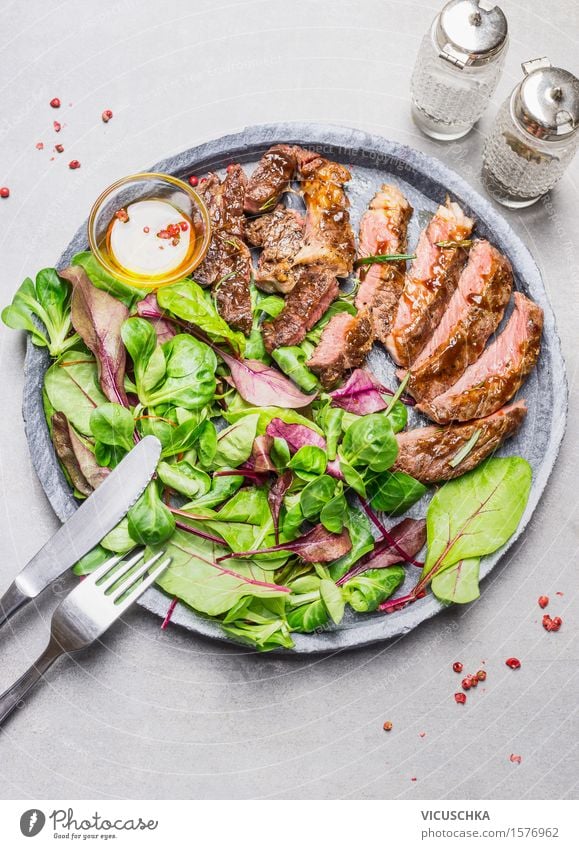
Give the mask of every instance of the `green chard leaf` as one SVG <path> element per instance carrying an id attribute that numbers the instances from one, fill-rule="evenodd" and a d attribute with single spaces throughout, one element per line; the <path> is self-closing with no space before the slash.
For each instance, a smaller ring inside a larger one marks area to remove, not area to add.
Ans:
<path id="1" fill-rule="evenodd" d="M 337 455 L 337 448 L 342 432 L 342 424 L 344 412 L 341 408 L 335 407 L 327 406 L 322 414 L 321 421 L 325 436 L 327 445 L 326 449 L 329 462 L 335 460 Z"/>
<path id="2" fill-rule="evenodd" d="M 356 612 L 371 612 L 377 610 L 380 604 L 390 597 L 404 581 L 405 571 L 402 566 L 395 565 L 384 569 L 372 569 L 352 578 L 344 584 L 343 591 L 345 599 Z"/>
<path id="3" fill-rule="evenodd" d="M 310 428 L 322 436 L 322 429 L 314 422 L 296 410 L 272 406 L 268 407 L 257 407 L 247 404 L 238 393 L 235 393 L 227 408 L 223 413 L 223 417 L 230 423 L 238 421 L 245 416 L 255 414 L 259 415 L 257 431 L 258 435 L 263 435 L 272 420 L 278 418 L 288 424 L 301 424 Z"/>
<path id="4" fill-rule="evenodd" d="M 532 471 L 527 461 L 519 457 L 489 458 L 475 469 L 454 480 L 447 483 L 435 494 L 429 505 L 427 516 L 427 539 L 428 549 L 426 561 L 418 587 L 423 587 L 445 569 L 461 561 L 477 559 L 500 548 L 516 530 L 526 506 L 532 481 Z M 462 582 L 472 588 L 472 577 L 475 567 L 470 562 L 464 571 L 469 574 L 469 582 L 459 574 Z M 443 580 L 443 593 L 448 594 L 448 587 Z"/>
<path id="5" fill-rule="evenodd" d="M 185 461 L 170 464 L 166 462 L 160 462 L 157 469 L 157 474 L 161 481 L 168 487 L 192 500 L 209 492 L 211 485 L 211 479 L 209 475 Z"/>
<path id="6" fill-rule="evenodd" d="M 332 580 L 336 581 L 348 572 L 353 565 L 362 557 L 374 549 L 375 543 L 367 516 L 357 509 L 348 506 L 348 514 L 344 523 L 348 529 L 352 545 L 351 550 L 332 564 L 329 569 Z"/>
<path id="7" fill-rule="evenodd" d="M 391 421 L 393 432 L 397 433 L 401 431 L 406 427 L 408 420 L 408 411 L 406 405 L 399 401 L 396 401 L 389 413 L 387 414 L 387 418 Z"/>
<path id="8" fill-rule="evenodd" d="M 288 468 L 295 471 L 296 475 L 302 479 L 308 481 L 312 480 L 325 472 L 327 465 L 327 457 L 326 453 L 322 448 L 312 445 L 303 445 L 292 457 L 288 464 Z"/>
<path id="9" fill-rule="evenodd" d="M 54 411 L 64 413 L 71 424 L 79 433 L 90 437 L 92 434 L 90 422 L 93 411 L 108 402 L 100 387 L 96 362 L 92 356 L 81 350 L 70 350 L 64 358 L 50 366 L 45 375 L 44 388 L 48 402 Z"/>
<path id="10" fill-rule="evenodd" d="M 218 518 L 223 521 L 247 523 L 261 527 L 273 522 L 268 500 L 268 490 L 264 486 L 247 488 L 237 492 L 218 512 Z M 241 550 L 238 545 L 237 550 Z"/>
<path id="11" fill-rule="evenodd" d="M 343 618 L 345 606 L 344 598 L 342 590 L 330 579 L 322 579 L 320 583 L 320 592 L 321 598 L 333 622 L 339 624 Z"/>
<path id="12" fill-rule="evenodd" d="M 345 497 L 341 491 L 322 507 L 320 514 L 320 520 L 323 526 L 328 530 L 334 533 L 340 533 L 342 530 L 348 515 L 348 505 Z"/>
<path id="13" fill-rule="evenodd" d="M 130 309 L 133 307 L 136 302 L 144 298 L 146 293 L 144 290 L 127 285 L 110 274 L 100 264 L 90 250 L 76 254 L 72 259 L 71 265 L 82 267 L 92 283 L 95 287 L 108 293 L 123 303 Z"/>
<path id="14" fill-rule="evenodd" d="M 317 519 L 325 506 L 333 498 L 337 483 L 336 479 L 324 474 L 309 481 L 301 492 L 300 499 L 300 506 L 303 516 L 311 522 Z M 341 531 L 340 527 L 337 532 Z"/>
<path id="15" fill-rule="evenodd" d="M 398 451 L 398 445 L 393 432 L 392 425 L 388 417 L 380 414 L 369 414 L 360 418 L 349 426 L 345 432 L 342 443 L 341 452 L 345 460 L 353 467 L 366 467 L 374 471 L 383 471 L 389 468 L 395 462 Z"/>
<path id="16" fill-rule="evenodd" d="M 361 497 L 366 498 L 367 494 L 364 480 L 360 473 L 355 468 L 345 461 L 343 457 L 339 457 L 339 462 L 341 473 L 342 473 L 347 484 Z"/>
<path id="17" fill-rule="evenodd" d="M 161 308 L 167 310 L 179 318 L 194 325 L 206 333 L 212 341 L 216 343 L 229 342 L 237 353 L 243 354 L 245 349 L 245 338 L 241 332 L 232 330 L 219 314 L 210 293 L 201 288 L 194 280 L 187 279 L 178 283 L 161 288 L 157 293 L 157 299 Z"/>
<path id="18" fill-rule="evenodd" d="M 90 428 L 95 439 L 104 444 L 119 447 L 129 452 L 134 446 L 133 434 L 134 428 L 134 420 L 130 411 L 117 403 L 106 403 L 93 410 L 90 419 Z"/>
<path id="19" fill-rule="evenodd" d="M 169 539 L 175 530 L 175 520 L 169 509 L 160 499 L 156 483 L 153 481 L 148 485 L 143 494 L 128 512 L 128 532 L 135 541 L 146 545 L 157 546 Z"/>
<path id="20" fill-rule="evenodd" d="M 303 603 L 290 609 L 287 614 L 287 623 L 291 630 L 306 633 L 310 633 L 326 626 L 331 618 L 318 590 L 316 599 L 307 603 Z"/>
<path id="21" fill-rule="evenodd" d="M 432 589 L 437 598 L 446 603 L 457 603 L 462 604 L 469 603 L 479 597 L 479 576 L 480 558 L 467 558 L 443 569 L 435 575 L 432 581 Z"/>
<path id="22" fill-rule="evenodd" d="M 244 477 L 237 475 L 228 475 L 224 476 L 213 477 L 210 490 L 204 495 L 196 498 L 189 503 L 185 505 L 183 509 L 195 511 L 200 508 L 210 508 L 218 505 L 224 502 L 240 489 L 244 482 Z"/>
<path id="23" fill-rule="evenodd" d="M 107 550 L 100 545 L 98 545 L 90 551 L 79 560 L 73 567 L 73 571 L 76 575 L 81 576 L 89 574 L 107 561 L 111 556 L 111 552 Z"/>
<path id="24" fill-rule="evenodd" d="M 294 345 L 289 347 L 279 347 L 272 352 L 272 357 L 283 372 L 289 377 L 302 389 L 306 392 L 310 393 L 319 388 L 319 382 L 314 373 L 310 371 L 306 364 L 309 354 L 300 347 Z"/>
<path id="25" fill-rule="evenodd" d="M 415 479 L 403 472 L 398 471 L 394 472 L 385 471 L 379 474 L 367 483 L 367 489 L 371 504 L 374 509 L 381 512 L 386 512 L 396 515 L 404 512 L 420 499 L 427 491 L 427 487 Z"/>
<path id="26" fill-rule="evenodd" d="M 109 552 L 124 554 L 132 549 L 136 544 L 136 540 L 129 534 L 129 518 L 125 517 L 105 536 L 101 542 L 101 546 Z"/>
<path id="27" fill-rule="evenodd" d="M 169 404 L 191 410 L 201 409 L 211 402 L 215 393 L 217 358 L 209 346 L 186 334 L 179 334 L 157 346 L 157 337 L 152 325 L 145 318 L 133 317 L 123 323 L 121 333 L 124 344 L 130 354 L 135 371 L 135 380 L 140 402 L 146 407 Z"/>
<path id="28" fill-rule="evenodd" d="M 207 540 L 199 538 L 178 529 L 164 549 L 168 557 L 172 558 L 171 564 L 156 582 L 170 595 L 178 597 L 198 611 L 213 616 L 223 615 L 247 595 L 263 598 L 286 597 L 290 594 L 287 588 L 273 584 L 265 571 L 253 562 L 229 560 L 227 566 L 214 562 L 219 555 L 225 553 L 224 549 Z"/>
<path id="29" fill-rule="evenodd" d="M 257 429 L 259 414 L 245 416 L 217 434 L 216 445 L 216 450 L 212 461 L 213 467 L 219 468 L 223 466 L 227 467 L 236 468 L 246 461 L 251 454 Z"/>

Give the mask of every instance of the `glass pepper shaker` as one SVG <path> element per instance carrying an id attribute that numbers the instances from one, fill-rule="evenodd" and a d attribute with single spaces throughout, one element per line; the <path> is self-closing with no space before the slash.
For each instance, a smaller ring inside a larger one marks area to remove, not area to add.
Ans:
<path id="1" fill-rule="evenodd" d="M 579 79 L 566 70 L 554 67 L 546 57 L 523 63 L 524 79 L 515 88 L 500 109 L 485 143 L 483 154 L 482 180 L 488 192 L 499 202 L 507 207 L 518 208 L 529 206 L 550 190 L 561 177 L 575 154 L 579 141 Z"/>
<path id="2" fill-rule="evenodd" d="M 451 0 L 444 7 L 423 39 L 415 65 L 411 81 L 412 115 L 417 126 L 430 137 L 442 140 L 454 140 L 466 135 L 482 114 L 496 87 L 504 62 L 508 40 L 508 28 L 506 16 L 498 6 L 488 7 L 477 0 Z"/>

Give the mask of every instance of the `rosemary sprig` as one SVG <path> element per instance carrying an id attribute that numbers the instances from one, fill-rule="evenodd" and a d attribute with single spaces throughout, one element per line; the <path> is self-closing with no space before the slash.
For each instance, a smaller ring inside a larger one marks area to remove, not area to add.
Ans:
<path id="1" fill-rule="evenodd" d="M 259 208 L 259 212 L 265 212 L 271 209 L 277 204 L 278 198 L 275 194 L 262 204 Z"/>
<path id="2" fill-rule="evenodd" d="M 416 258 L 416 254 L 388 254 L 384 255 L 373 255 L 357 259 L 355 263 L 355 267 L 358 267 L 362 265 L 369 265 L 377 263 L 383 263 L 408 260 L 412 260 Z"/>
<path id="3" fill-rule="evenodd" d="M 402 395 L 410 378 L 410 371 L 408 371 L 392 397 L 384 413 L 386 416 L 390 413 L 396 403 Z"/>
<path id="4" fill-rule="evenodd" d="M 463 240 L 455 241 L 452 240 L 435 242 L 436 246 L 445 248 L 466 247 L 470 247 L 473 243 L 473 239 L 467 239 Z"/>
<path id="5" fill-rule="evenodd" d="M 452 468 L 456 468 L 471 452 L 475 446 L 482 432 L 481 428 L 477 428 L 473 433 L 468 441 L 456 454 L 449 462 L 449 464 Z"/>

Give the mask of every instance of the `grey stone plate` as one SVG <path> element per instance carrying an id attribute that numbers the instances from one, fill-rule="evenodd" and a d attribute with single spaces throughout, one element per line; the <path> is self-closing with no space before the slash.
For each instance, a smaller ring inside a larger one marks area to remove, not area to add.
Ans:
<path id="1" fill-rule="evenodd" d="M 349 165 L 354 175 L 348 189 L 354 228 L 368 202 L 383 181 L 398 184 L 415 209 L 409 233 L 409 247 L 416 245 L 417 235 L 436 206 L 450 193 L 476 221 L 476 234 L 490 240 L 509 257 L 515 272 L 516 287 L 542 306 L 545 320 L 542 352 L 538 366 L 519 394 L 528 402 L 529 412 L 521 431 L 498 452 L 526 457 L 533 469 L 533 484 L 527 508 L 515 535 L 502 550 L 482 560 L 481 573 L 484 578 L 524 530 L 540 498 L 554 464 L 563 434 L 567 409 L 567 386 L 564 365 L 553 314 L 539 271 L 529 251 L 504 220 L 485 199 L 473 191 L 466 182 L 435 159 L 386 139 L 346 128 L 305 124 L 262 125 L 200 145 L 155 165 L 152 169 L 181 177 L 224 168 L 230 161 L 242 162 L 250 171 L 263 152 L 274 143 L 289 142 L 315 148 L 329 157 Z M 33 463 L 45 492 L 59 518 L 65 521 L 78 506 L 55 458 L 43 412 L 41 393 L 43 376 L 49 362 L 46 352 L 29 343 L 26 356 L 23 413 Z M 408 608 L 387 616 L 382 614 L 348 615 L 340 625 L 312 635 L 295 635 L 296 652 L 310 653 L 358 646 L 404 634 L 444 607 L 430 594 Z M 212 638 L 227 639 L 218 626 L 180 603 L 171 620 L 192 631 Z M 369 364 L 384 384 L 396 386 L 393 364 L 382 350 L 374 349 Z M 165 616 L 169 598 L 154 588 L 145 595 L 140 604 L 159 616 Z M 83 224 L 60 259 L 58 266 L 65 267 L 76 252 L 87 249 L 86 228 Z M 424 515 L 426 502 L 414 506 L 412 515 Z M 414 568 L 409 566 L 408 587 L 417 580 Z M 420 415 L 412 413 L 409 427 L 420 425 Z M 296 202 L 295 196 L 289 195 L 289 202 Z"/>

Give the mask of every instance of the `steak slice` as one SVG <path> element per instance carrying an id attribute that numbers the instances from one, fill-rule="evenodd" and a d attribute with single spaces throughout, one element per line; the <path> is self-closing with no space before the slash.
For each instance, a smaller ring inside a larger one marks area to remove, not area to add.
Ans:
<path id="1" fill-rule="evenodd" d="M 454 478 L 474 468 L 495 450 L 505 440 L 517 431 L 526 415 L 527 409 L 524 401 L 519 401 L 484 418 L 476 419 L 465 424 L 452 425 L 442 429 L 435 426 L 429 426 L 396 434 L 399 449 L 398 456 L 392 470 L 405 472 L 426 485 Z M 453 468 L 449 463 L 462 447 L 466 445 L 477 430 L 481 431 L 471 451 L 462 462 Z"/>
<path id="2" fill-rule="evenodd" d="M 392 185 L 384 184 L 374 196 L 360 223 L 358 256 L 365 257 L 380 254 L 393 254 L 405 252 L 407 241 L 407 226 L 412 213 L 412 208 L 400 190 Z M 359 276 L 361 281 L 356 297 L 355 303 L 358 309 L 371 309 L 374 326 L 374 337 L 384 344 L 390 330 L 391 322 L 404 286 L 405 261 L 378 263 L 360 268 Z"/>
<path id="3" fill-rule="evenodd" d="M 372 346 L 373 340 L 373 326 L 371 314 L 368 310 L 360 310 L 355 316 L 348 313 L 340 313 L 332 317 L 322 333 L 321 340 L 307 364 L 310 369 L 319 375 L 322 385 L 327 389 L 332 388 L 344 375 L 347 370 L 358 367 L 363 364 Z"/>
<path id="4" fill-rule="evenodd" d="M 247 177 L 239 164 L 229 166 L 222 182 L 217 174 L 211 173 L 205 180 L 201 180 L 198 190 L 208 209 L 213 231 L 225 231 L 230 234 L 243 238 L 245 226 L 244 201 L 247 182 Z"/>
<path id="5" fill-rule="evenodd" d="M 500 323 L 511 294 L 513 280 L 512 269 L 508 259 L 487 241 L 478 239 L 470 251 L 468 262 L 461 275 L 456 289 L 438 326 L 418 357 L 411 366 L 407 391 L 418 400 L 429 400 L 442 393 L 458 380 L 470 364 L 480 356 L 488 339 Z M 406 372 L 401 369 L 398 374 L 401 380 Z"/>
<path id="6" fill-rule="evenodd" d="M 336 277 L 333 271 L 320 264 L 304 266 L 296 271 L 297 281 L 295 286 L 287 296 L 285 306 L 279 315 L 271 321 L 263 322 L 262 331 L 266 350 L 271 353 L 275 348 L 300 344 L 309 330 L 318 322 L 339 293 Z"/>
<path id="7" fill-rule="evenodd" d="M 348 211 L 349 203 L 343 187 L 351 175 L 346 168 L 315 153 L 295 147 L 302 193 L 307 210 L 303 245 L 294 257 L 291 275 L 294 284 L 287 296 L 284 308 L 273 321 L 264 322 L 262 329 L 265 347 L 268 352 L 282 346 L 298 345 L 303 340 L 307 332 L 316 324 L 339 293 L 336 277 L 345 276 L 352 270 L 355 251 L 354 238 Z"/>
<path id="8" fill-rule="evenodd" d="M 252 328 L 252 305 L 249 285 L 252 271 L 251 254 L 246 244 L 242 241 L 245 229 L 245 219 L 243 211 L 246 177 L 240 165 L 231 165 L 222 182 L 216 174 L 212 174 L 200 184 L 199 191 L 208 208 L 212 227 L 212 236 L 206 256 L 195 272 L 195 279 L 201 286 L 212 286 L 217 308 L 223 319 L 231 326 L 248 335 Z"/>
<path id="9" fill-rule="evenodd" d="M 232 327 L 241 331 L 247 336 L 251 333 L 253 321 L 250 285 L 252 267 L 250 251 L 246 244 L 239 239 L 229 237 L 225 238 L 219 236 L 221 251 L 221 273 L 219 279 L 213 284 L 213 292 L 218 312 L 225 321 Z"/>
<path id="10" fill-rule="evenodd" d="M 277 291 L 285 293 L 292 289 L 296 281 L 293 272 L 293 259 L 301 247 L 305 225 L 304 217 L 298 212 L 280 205 L 272 212 L 261 216 L 246 223 L 246 236 L 250 244 L 262 248 L 258 263 L 257 271 L 254 278 L 257 286 L 266 291 L 272 292 Z"/>
<path id="11" fill-rule="evenodd" d="M 400 365 L 407 366 L 415 360 L 439 322 L 457 284 L 459 276 L 466 259 L 466 251 L 460 247 L 441 247 L 436 243 L 446 241 L 460 241 L 468 238 L 474 225 L 473 221 L 464 214 L 459 205 L 447 199 L 445 205 L 439 207 L 427 227 L 421 233 L 416 251 L 416 258 L 406 275 L 404 289 L 399 301 L 386 346 L 393 359 Z"/>
<path id="12" fill-rule="evenodd" d="M 517 392 L 537 362 L 540 351 L 543 317 L 542 308 L 517 291 L 514 295 L 514 310 L 504 330 L 475 363 L 469 366 L 458 381 L 442 394 L 429 401 L 420 402 L 416 407 L 438 423 L 444 424 L 454 421 L 464 421 L 487 416 L 499 409 Z"/>
<path id="13" fill-rule="evenodd" d="M 256 215 L 273 209 L 283 193 L 287 190 L 289 181 L 293 178 L 296 166 L 296 156 L 294 147 L 283 144 L 272 146 L 262 157 L 249 180 L 245 194 L 245 210 L 248 214 Z"/>
<path id="14" fill-rule="evenodd" d="M 294 265 L 323 263 L 327 267 L 333 269 L 336 276 L 345 278 L 352 271 L 355 254 L 355 242 L 349 214 L 349 201 L 344 190 L 344 186 L 352 177 L 347 168 L 335 162 L 328 160 L 314 152 L 295 148 L 298 162 L 298 175 L 301 182 L 300 190 L 305 202 L 307 211 L 304 244 L 294 259 Z"/>

